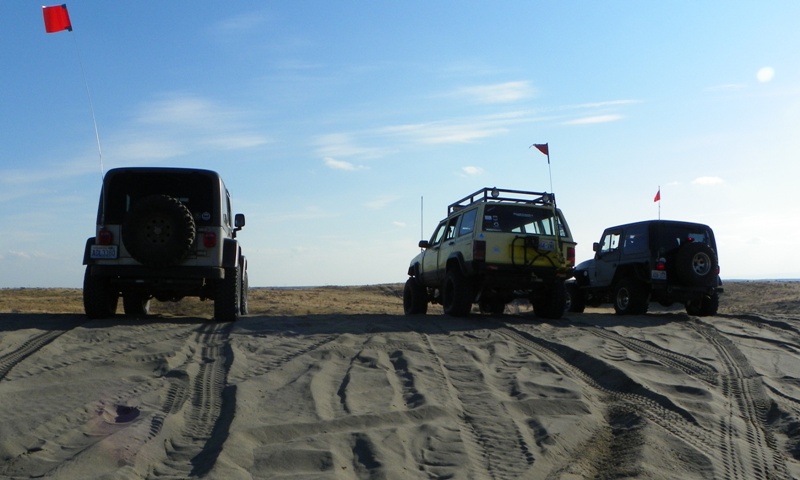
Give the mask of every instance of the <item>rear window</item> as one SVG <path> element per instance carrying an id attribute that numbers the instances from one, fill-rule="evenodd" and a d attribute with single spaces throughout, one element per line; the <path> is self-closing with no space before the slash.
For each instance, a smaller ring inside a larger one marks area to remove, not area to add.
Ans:
<path id="1" fill-rule="evenodd" d="M 533 208 L 523 205 L 487 205 L 484 210 L 482 227 L 483 231 L 546 235 L 555 235 L 554 218 L 554 210 L 547 208 Z M 566 236 L 566 232 L 559 217 L 560 236 Z"/>
<path id="2" fill-rule="evenodd" d="M 113 176 L 106 184 L 107 194 L 105 223 L 120 224 L 136 202 L 148 196 L 156 194 L 164 194 L 178 199 L 189 209 L 198 224 L 212 224 L 214 219 L 220 215 L 214 210 L 214 206 L 219 204 L 219 200 L 215 198 L 215 193 L 219 188 L 216 179 L 211 176 L 196 172 L 183 173 L 179 172 L 173 173 L 124 172 Z M 103 200 L 101 195 L 101 210 Z M 102 220 L 98 218 L 98 225 Z"/>
<path id="3" fill-rule="evenodd" d="M 654 234 L 659 240 L 659 246 L 662 251 L 667 252 L 671 251 L 687 243 L 703 243 L 709 245 L 711 248 L 716 249 L 711 232 L 707 228 L 697 225 L 654 225 Z"/>

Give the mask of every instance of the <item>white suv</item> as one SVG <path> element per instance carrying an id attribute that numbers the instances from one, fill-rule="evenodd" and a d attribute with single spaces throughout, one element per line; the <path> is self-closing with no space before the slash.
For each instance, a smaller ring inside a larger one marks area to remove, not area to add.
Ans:
<path id="1" fill-rule="evenodd" d="M 108 171 L 104 178 L 99 203 L 95 236 L 87 240 L 83 262 L 86 266 L 83 289 L 85 313 L 90 318 L 104 318 L 114 315 L 121 295 L 125 315 L 147 315 L 151 298 L 176 301 L 188 296 L 214 300 L 214 316 L 217 321 L 234 321 L 247 312 L 247 263 L 235 234 L 245 225 L 244 214 L 231 215 L 230 196 L 219 174 L 208 170 L 181 168 L 119 168 Z"/>

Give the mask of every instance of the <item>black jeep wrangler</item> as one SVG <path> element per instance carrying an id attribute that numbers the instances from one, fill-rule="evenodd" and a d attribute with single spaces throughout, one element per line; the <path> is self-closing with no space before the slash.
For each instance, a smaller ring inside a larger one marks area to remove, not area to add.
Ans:
<path id="1" fill-rule="evenodd" d="M 162 301 L 176 301 L 188 296 L 214 300 L 214 316 L 217 321 L 234 321 L 247 312 L 248 277 L 246 260 L 235 235 L 245 224 L 244 214 L 231 215 L 230 194 L 218 173 L 207 170 L 180 168 L 119 168 L 108 171 L 104 178 L 98 210 L 95 236 L 87 239 L 82 263 L 86 266 L 83 288 L 83 298 L 86 315 L 90 318 L 105 318 L 115 314 L 120 295 L 126 315 L 146 315 L 152 297 Z"/>
<path id="2" fill-rule="evenodd" d="M 666 307 L 676 302 L 683 303 L 688 314 L 702 316 L 716 315 L 719 303 L 719 295 L 723 292 L 714 233 L 710 227 L 702 224 L 677 221 L 653 220 L 606 228 L 600 242 L 592 244 L 596 256 L 575 266 L 574 280 L 567 282 L 568 311 L 583 312 L 586 305 L 598 306 L 604 303 L 613 303 L 616 314 L 646 314 L 650 302 L 657 302 Z"/>

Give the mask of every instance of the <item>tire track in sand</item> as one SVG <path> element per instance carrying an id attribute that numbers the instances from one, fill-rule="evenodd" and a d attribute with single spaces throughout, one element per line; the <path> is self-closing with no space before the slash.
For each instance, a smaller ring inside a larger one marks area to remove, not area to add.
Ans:
<path id="1" fill-rule="evenodd" d="M 721 380 L 722 391 L 728 402 L 728 414 L 721 418 L 719 428 L 723 444 L 721 449 L 724 455 L 725 477 L 731 479 L 790 479 L 783 455 L 777 449 L 777 443 L 773 435 L 767 428 L 767 414 L 771 406 L 771 400 L 765 391 L 762 380 L 745 356 L 732 341 L 714 327 L 700 320 L 694 319 L 689 325 L 701 335 L 716 350 L 724 368 Z M 746 448 L 740 448 L 740 438 L 746 441 Z"/>
<path id="2" fill-rule="evenodd" d="M 0 356 L 0 381 L 4 380 L 8 373 L 28 357 L 49 344 L 54 340 L 68 331 L 69 329 L 63 330 L 52 330 L 33 336 L 21 343 L 18 347 L 7 353 Z"/>
<path id="3" fill-rule="evenodd" d="M 644 418 L 690 445 L 710 458 L 714 458 L 714 449 L 710 446 L 715 438 L 714 432 L 700 425 L 690 413 L 676 405 L 668 398 L 647 389 L 611 365 L 565 345 L 540 338 L 507 324 L 498 323 L 497 333 L 506 337 L 527 349 L 547 359 L 567 373 L 573 378 L 609 396 L 613 401 L 625 404 Z"/>
<path id="4" fill-rule="evenodd" d="M 233 362 L 233 352 L 229 339 L 233 324 L 208 324 L 200 329 L 193 341 L 196 348 L 194 357 L 189 358 L 185 370 L 179 369 L 166 374 L 172 379 L 163 405 L 164 419 L 151 422 L 151 435 L 160 430 L 166 437 L 164 441 L 166 457 L 161 465 L 154 468 L 154 475 L 158 477 L 185 478 L 191 476 L 203 476 L 212 469 L 227 437 L 235 412 L 236 393 L 235 386 L 227 385 L 227 376 Z M 161 428 L 168 423 L 174 423 L 173 428 Z M 182 419 L 170 418 L 182 414 Z"/>
<path id="5" fill-rule="evenodd" d="M 422 334 L 430 356 L 434 359 L 441 377 L 441 383 L 448 393 L 451 405 L 455 407 L 461 438 L 467 454 L 471 461 L 473 475 L 479 478 L 524 478 L 534 464 L 534 457 L 533 453 L 535 441 L 513 421 L 513 415 L 507 411 L 505 403 L 491 396 L 489 392 L 496 391 L 491 387 L 486 389 L 486 383 L 492 381 L 478 360 L 473 357 L 465 348 L 454 341 L 437 341 L 430 334 Z"/>
<path id="6" fill-rule="evenodd" d="M 84 318 L 79 320 L 59 322 L 58 325 L 69 325 L 65 328 L 61 328 L 49 329 L 41 333 L 33 335 L 20 343 L 18 346 L 14 347 L 8 352 L 0 354 L 0 381 L 5 380 L 9 372 L 16 367 L 27 358 L 48 345 L 53 341 L 62 335 L 83 325 L 86 321 Z M 5 341 L 9 341 L 6 337 Z"/>

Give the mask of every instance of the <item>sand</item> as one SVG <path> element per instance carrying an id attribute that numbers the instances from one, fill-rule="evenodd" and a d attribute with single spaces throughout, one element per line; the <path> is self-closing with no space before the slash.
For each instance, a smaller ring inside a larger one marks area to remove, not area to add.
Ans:
<path id="1" fill-rule="evenodd" d="M 620 317 L 608 308 L 589 309 L 554 322 L 536 319 L 526 304 L 509 306 L 504 316 L 445 317 L 436 305 L 427 316 L 403 316 L 400 285 L 252 290 L 250 315 L 233 324 L 210 321 L 211 303 L 195 301 L 156 305 L 148 317 L 88 321 L 82 314 L 80 289 L 0 289 L 0 478 L 431 479 L 581 479 L 585 478 L 800 479 L 800 282 L 728 282 L 716 317 L 691 317 L 679 308 L 658 309 L 645 316 Z"/>

